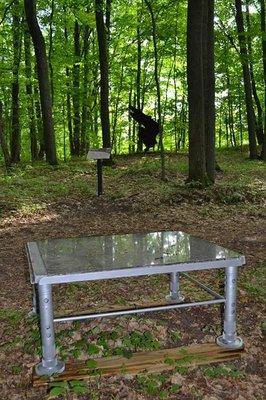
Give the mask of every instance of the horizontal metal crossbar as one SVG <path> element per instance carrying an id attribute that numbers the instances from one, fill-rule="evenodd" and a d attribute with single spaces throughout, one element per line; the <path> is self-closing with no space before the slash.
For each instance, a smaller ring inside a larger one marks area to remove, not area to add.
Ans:
<path id="1" fill-rule="evenodd" d="M 194 283 L 213 296 L 217 299 L 223 299 L 224 297 L 207 286 L 196 279 L 190 276 L 189 274 L 182 272 L 181 274 L 186 278 Z"/>
<path id="2" fill-rule="evenodd" d="M 109 311 L 98 313 L 94 313 L 82 315 L 75 315 L 71 316 L 59 317 L 54 318 L 54 322 L 61 322 L 74 321 L 90 319 L 106 317 L 111 317 L 127 315 L 143 313 L 150 312 L 156 312 L 166 310 L 170 310 L 180 308 L 190 307 L 201 306 L 212 304 L 219 304 L 225 302 L 225 298 L 218 298 L 220 299 L 202 301 L 189 303 L 182 303 L 165 305 L 159 306 L 147 307 L 132 309 L 113 311 Z"/>

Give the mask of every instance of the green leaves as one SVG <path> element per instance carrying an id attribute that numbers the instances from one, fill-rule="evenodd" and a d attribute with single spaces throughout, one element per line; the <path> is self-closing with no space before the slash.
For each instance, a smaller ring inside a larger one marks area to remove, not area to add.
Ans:
<path id="1" fill-rule="evenodd" d="M 79 395 L 83 395 L 87 393 L 88 389 L 87 383 L 81 380 L 73 380 L 69 381 L 63 381 L 53 382 L 49 384 L 50 389 L 49 394 L 49 399 L 53 399 L 62 396 L 66 395 L 68 393 L 73 393 Z"/>
<path id="2" fill-rule="evenodd" d="M 86 366 L 91 369 L 95 369 L 97 366 L 97 361 L 93 359 L 90 359 L 86 361 Z"/>

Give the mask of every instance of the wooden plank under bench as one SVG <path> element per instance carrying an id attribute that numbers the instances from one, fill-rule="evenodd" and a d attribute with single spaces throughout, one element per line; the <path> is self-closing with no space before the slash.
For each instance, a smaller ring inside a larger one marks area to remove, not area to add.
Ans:
<path id="1" fill-rule="evenodd" d="M 224 362 L 241 358 L 245 352 L 244 349 L 228 349 L 220 347 L 213 343 L 211 344 L 203 344 L 153 351 L 149 351 L 133 353 L 130 358 L 119 356 L 106 357 L 95 359 L 96 363 L 93 368 L 89 368 L 85 362 L 79 362 L 67 363 L 65 371 L 61 374 L 50 377 L 38 377 L 34 371 L 33 376 L 33 386 L 37 387 L 49 385 L 49 383 L 57 381 L 82 380 L 90 380 L 100 376 L 133 375 L 144 373 L 160 373 L 158 372 L 173 370 L 179 366 L 186 366 L 201 365 L 220 362 Z"/>

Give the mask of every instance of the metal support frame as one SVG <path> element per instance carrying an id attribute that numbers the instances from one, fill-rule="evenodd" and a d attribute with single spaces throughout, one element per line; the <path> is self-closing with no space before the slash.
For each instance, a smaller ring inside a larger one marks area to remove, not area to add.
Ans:
<path id="1" fill-rule="evenodd" d="M 40 324 L 41 326 L 42 350 L 42 360 L 36 367 L 36 373 L 39 375 L 51 375 L 55 373 L 59 373 L 63 372 L 65 368 L 65 364 L 57 359 L 56 352 L 54 331 L 53 314 L 52 291 L 51 285 L 39 285 L 38 289 L 39 297 Z"/>
<path id="2" fill-rule="evenodd" d="M 215 298 L 217 299 L 221 298 L 225 298 L 218 293 L 213 290 L 201 282 L 194 278 L 189 275 L 189 274 L 182 272 L 181 274 L 187 278 L 185 279 L 187 279 L 199 286 L 202 289 L 211 295 Z"/>
<path id="3" fill-rule="evenodd" d="M 37 284 L 33 284 L 32 289 L 32 308 L 30 312 L 28 313 L 28 317 L 30 318 L 36 316 L 38 314 L 39 314 L 38 294 Z"/>
<path id="4" fill-rule="evenodd" d="M 178 272 L 172 272 L 170 275 L 170 291 L 169 295 L 166 296 L 166 300 L 169 302 L 175 302 L 177 303 L 182 302 L 184 301 L 184 297 L 181 295 L 180 288 L 179 276 L 180 276 Z"/>
<path id="5" fill-rule="evenodd" d="M 108 311 L 100 313 L 95 313 L 80 315 L 69 316 L 63 317 L 54 318 L 54 322 L 64 322 L 90 319 L 106 317 L 111 317 L 127 315 L 144 313 L 151 312 L 155 312 L 169 310 L 180 308 L 200 306 L 208 305 L 213 304 L 219 304 L 225 302 L 225 299 L 214 299 L 216 300 L 211 300 L 196 302 L 176 304 L 157 306 L 142 308 L 129 309 L 125 310 L 112 311 Z"/>
<path id="6" fill-rule="evenodd" d="M 54 322 L 63 322 L 85 320 L 97 318 L 122 316 L 152 312 L 170 310 L 181 308 L 201 306 L 225 303 L 224 310 L 224 325 L 223 334 L 217 338 L 217 344 L 222 347 L 235 349 L 243 347 L 243 340 L 236 335 L 236 295 L 237 267 L 227 267 L 225 270 L 225 295 L 224 297 L 196 279 L 183 272 L 182 274 L 214 297 L 212 300 L 184 303 L 179 288 L 179 273 L 171 273 L 171 279 L 170 286 L 173 304 L 165 304 L 157 306 L 130 309 L 87 314 L 57 317 L 53 318 L 52 288 L 52 284 L 39 284 L 38 287 L 40 320 L 41 324 L 42 350 L 42 360 L 36 367 L 36 373 L 39 375 L 51 375 L 55 373 L 60 373 L 64 371 L 65 365 L 62 361 L 58 360 L 56 354 L 54 330 Z M 35 310 L 36 308 L 36 300 L 35 302 Z"/>
<path id="7" fill-rule="evenodd" d="M 236 329 L 236 301 L 237 279 L 237 274 L 238 270 L 237 267 L 227 267 L 225 270 L 225 299 L 226 299 L 224 307 L 223 335 L 218 337 L 216 341 L 219 346 L 234 349 L 243 347 L 243 342 L 241 338 L 237 336 Z"/>

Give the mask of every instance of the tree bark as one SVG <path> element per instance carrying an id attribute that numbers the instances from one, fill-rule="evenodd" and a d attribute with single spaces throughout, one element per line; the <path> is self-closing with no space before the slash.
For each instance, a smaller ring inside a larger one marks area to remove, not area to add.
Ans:
<path id="1" fill-rule="evenodd" d="M 253 54 L 251 40 L 251 27 L 249 9 L 249 0 L 246 0 L 246 11 L 247 33 L 247 43 L 249 58 L 250 77 L 251 79 L 252 91 L 257 110 L 256 130 L 256 134 L 257 140 L 260 145 L 263 143 L 263 113 L 259 97 L 258 98 L 256 83 L 254 74 L 253 61 Z"/>
<path id="2" fill-rule="evenodd" d="M 84 26 L 83 45 L 83 57 L 84 61 L 83 78 L 83 86 L 82 107 L 81 130 L 81 154 L 85 154 L 89 146 L 89 139 L 86 134 L 87 133 L 88 117 L 88 81 L 89 65 L 88 56 L 89 46 L 89 42 L 90 30 L 88 25 Z"/>
<path id="3" fill-rule="evenodd" d="M 68 134 L 69 138 L 70 154 L 72 156 L 75 154 L 73 137 L 72 116 L 71 98 L 70 87 L 70 71 L 68 66 L 66 66 L 66 103 L 67 113 L 66 111 L 67 118 Z M 66 20 L 65 19 L 64 35 L 65 41 L 66 54 L 68 57 L 68 33 L 66 24 Z M 67 10 L 65 6 L 63 8 L 65 15 L 67 12 Z"/>
<path id="4" fill-rule="evenodd" d="M 25 63 L 26 89 L 27 101 L 27 107 L 29 122 L 30 141 L 31 147 L 31 157 L 32 161 L 36 161 L 38 158 L 38 152 L 37 135 L 36 122 L 34 106 L 33 91 L 32 83 L 31 82 L 32 78 L 31 45 L 30 37 L 27 25 L 25 25 L 24 34 L 24 41 Z"/>
<path id="5" fill-rule="evenodd" d="M 51 5 L 51 11 L 49 21 L 49 42 L 48 61 L 49 66 L 50 74 L 51 94 L 52 104 L 54 103 L 54 91 L 53 72 L 52 58 L 53 52 L 53 27 L 54 7 L 54 0 L 52 0 Z"/>
<path id="6" fill-rule="evenodd" d="M 73 137 L 74 151 L 74 155 L 79 156 L 80 154 L 80 149 L 81 145 L 80 140 L 80 129 L 81 125 L 80 116 L 80 63 L 81 59 L 80 40 L 80 33 L 81 29 L 76 19 L 74 29 L 74 59 L 75 61 L 73 67 L 73 97 L 72 95 L 73 103 L 73 116 L 74 114 L 73 123 Z"/>
<path id="7" fill-rule="evenodd" d="M 152 33 L 154 53 L 154 77 L 156 86 L 157 98 L 157 110 L 159 129 L 159 143 L 161 163 L 161 179 L 165 181 L 165 157 L 164 153 L 163 134 L 162 119 L 161 102 L 160 79 L 158 71 L 158 59 L 157 36 L 157 30 L 155 17 L 151 2 L 147 0 L 145 0 L 148 9 L 151 17 L 152 25 Z"/>
<path id="8" fill-rule="evenodd" d="M 245 96 L 247 115 L 248 128 L 249 144 L 249 155 L 250 159 L 254 159 L 258 157 L 257 151 L 256 138 L 256 126 L 255 115 L 253 107 L 251 79 L 250 78 L 250 73 L 248 63 L 248 56 L 245 37 L 244 23 L 243 21 L 242 4 L 241 0 L 235 0 L 236 16 L 236 21 L 238 33 L 238 37 L 240 50 L 240 55 L 242 67 L 244 84 Z"/>
<path id="9" fill-rule="evenodd" d="M 118 116 L 119 105 L 121 98 L 121 92 L 123 87 L 124 73 L 124 64 L 122 61 L 121 66 L 121 68 L 119 84 L 117 94 L 115 101 L 113 116 L 112 121 L 112 147 L 114 150 L 114 154 L 116 155 L 118 150 L 117 143 L 118 143 L 116 135 L 116 131 Z"/>
<path id="10" fill-rule="evenodd" d="M 1 101 L 0 102 L 0 144 L 4 158 L 6 169 L 7 170 L 8 170 L 11 164 L 11 160 L 8 145 L 6 139 L 4 130 L 3 113 L 3 105 Z"/>
<path id="11" fill-rule="evenodd" d="M 264 79 L 264 135 L 261 154 L 261 158 L 265 161 L 266 161 L 266 26 L 265 19 L 266 21 L 265 14 L 265 4 L 264 0 L 260 0 L 261 14 L 261 30 L 262 36 L 261 34 L 262 42 L 263 63 Z"/>
<path id="12" fill-rule="evenodd" d="M 37 65 L 38 80 L 39 86 L 40 96 L 42 115 L 44 139 L 46 156 L 46 160 L 52 165 L 56 165 L 57 163 L 56 148 L 55 137 L 52 113 L 52 106 L 50 86 L 46 51 L 44 39 L 37 20 L 36 7 L 35 0 L 24 0 L 24 4 L 27 22 L 34 46 Z"/>
<path id="13" fill-rule="evenodd" d="M 104 148 L 109 148 L 111 144 L 110 135 L 109 103 L 109 67 L 108 58 L 107 35 L 106 28 L 104 22 L 103 4 L 103 0 L 95 0 L 96 27 L 97 31 L 99 53 L 100 71 L 100 111 L 102 131 L 102 140 Z"/>
<path id="14" fill-rule="evenodd" d="M 205 129 L 205 145 L 206 167 L 207 176 L 210 182 L 214 182 L 215 178 L 215 74 L 214 51 L 214 0 L 204 0 L 203 30 L 202 42 L 203 44 L 203 68 L 204 90 L 204 107 Z"/>
<path id="15" fill-rule="evenodd" d="M 137 10 L 137 59 L 137 63 L 136 84 L 136 105 L 137 109 L 141 110 L 141 63 L 142 51 L 141 30 L 140 32 L 141 23 L 142 3 L 141 5 L 141 9 L 138 5 Z M 143 144 L 138 135 L 137 150 L 138 152 L 142 152 L 143 148 Z M 138 126 L 138 131 L 140 131 L 140 126 Z"/>
<path id="16" fill-rule="evenodd" d="M 105 23 L 107 31 L 107 40 L 109 43 L 110 36 L 110 32 L 111 16 L 111 10 L 112 0 L 106 0 L 106 8 Z"/>
<path id="17" fill-rule="evenodd" d="M 13 3 L 12 12 L 12 25 L 13 47 L 13 55 L 12 78 L 12 103 L 11 142 L 11 163 L 16 163 L 20 161 L 21 140 L 20 135 L 19 107 L 19 68 L 21 56 L 21 43 L 20 20 L 19 1 L 15 0 Z"/>
<path id="18" fill-rule="evenodd" d="M 45 155 L 45 147 L 44 140 L 43 127 L 41 111 L 41 107 L 39 99 L 40 98 L 37 84 L 34 84 L 34 105 L 36 118 L 37 128 L 37 137 L 39 142 L 39 146 L 38 159 L 42 161 Z"/>
<path id="19" fill-rule="evenodd" d="M 187 31 L 187 71 L 188 93 L 189 115 L 189 174 L 188 181 L 198 181 L 205 185 L 207 176 L 206 171 L 205 142 L 205 113 L 203 71 L 202 37 L 203 29 L 203 18 L 204 0 L 188 0 Z"/>

